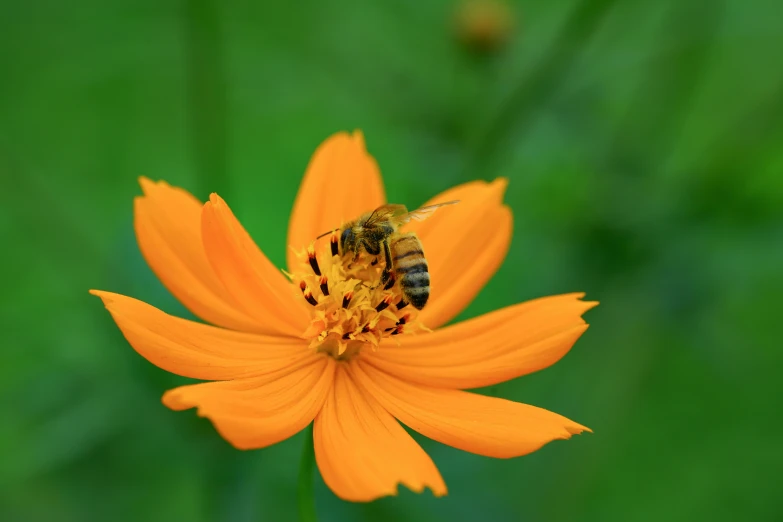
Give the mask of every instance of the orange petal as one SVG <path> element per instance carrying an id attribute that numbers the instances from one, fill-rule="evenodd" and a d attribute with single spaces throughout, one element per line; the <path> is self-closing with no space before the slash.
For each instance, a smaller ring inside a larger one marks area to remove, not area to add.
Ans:
<path id="1" fill-rule="evenodd" d="M 128 341 L 139 354 L 158 367 L 181 376 L 212 380 L 231 379 L 268 373 L 315 356 L 309 352 L 303 340 L 236 332 L 171 316 L 144 302 L 115 293 L 92 290 L 92 294 L 100 297 Z"/>
<path id="2" fill-rule="evenodd" d="M 407 229 L 416 232 L 422 241 L 431 277 L 431 295 L 428 304 L 418 318 L 428 327 L 435 328 L 447 322 L 460 313 L 474 298 L 500 266 L 508 250 L 512 232 L 512 212 L 501 203 L 507 182 L 503 178 L 490 183 L 475 181 L 447 190 L 425 204 L 429 205 L 456 199 L 460 200 L 460 204 L 440 209 L 424 222 L 412 222 Z"/>
<path id="3" fill-rule="evenodd" d="M 340 227 L 343 222 L 357 218 L 361 214 L 385 204 L 385 195 L 381 175 L 375 159 L 366 151 L 363 134 L 357 130 L 352 135 L 342 132 L 332 135 L 319 146 L 312 157 L 298 192 L 289 224 L 288 245 L 296 249 L 303 249 L 321 234 Z M 297 271 L 300 262 L 289 248 L 288 257 L 289 272 Z"/>
<path id="4" fill-rule="evenodd" d="M 340 364 L 336 373 L 334 387 L 321 411 L 315 419 L 314 430 L 315 454 L 319 469 L 326 483 L 338 497 L 348 501 L 365 502 L 384 496 L 397 494 L 397 485 L 401 483 L 415 492 L 420 492 L 428 486 L 436 496 L 445 495 L 447 491 L 443 480 L 431 459 L 400 425 L 373 398 L 363 394 L 353 381 L 347 364 Z"/>
<path id="5" fill-rule="evenodd" d="M 173 187 L 162 181 L 157 183 L 142 177 L 140 183 L 145 195 L 134 199 L 134 227 L 141 252 L 148 264 L 167 289 L 194 314 L 213 324 L 241 331 L 257 331 L 258 324 L 240 310 L 216 276 L 205 255 L 201 235 L 201 203 L 193 196 L 181 188 Z"/>
<path id="6" fill-rule="evenodd" d="M 584 294 L 576 293 L 540 298 L 512 306 L 426 334 L 399 336 L 399 341 L 388 340 L 376 351 L 363 354 L 368 363 L 400 378 L 431 386 L 453 388 L 476 388 L 496 384 L 543 369 L 555 363 L 566 354 L 588 326 L 580 316 L 598 303 L 580 301 Z"/>
<path id="7" fill-rule="evenodd" d="M 286 439 L 300 431 L 310 423 L 321 408 L 334 381 L 335 360 L 326 356 L 311 357 L 305 365 L 292 366 L 267 376 L 229 381 L 184 386 L 168 391 L 163 397 L 163 403 L 176 411 L 198 406 L 198 414 L 211 420 L 218 431 L 225 439 L 238 449 L 253 449 L 265 447 Z"/>
<path id="8" fill-rule="evenodd" d="M 299 292 L 268 259 L 257 246 L 223 200 L 217 194 L 212 194 L 202 210 L 202 233 L 206 255 L 220 280 L 231 295 L 247 314 L 264 326 L 264 333 L 300 336 L 309 323 L 309 313 Z"/>
<path id="9" fill-rule="evenodd" d="M 374 396 L 382 406 L 403 423 L 424 435 L 440 442 L 462 450 L 490 457 L 507 458 L 524 455 L 537 450 L 550 441 L 557 439 L 568 439 L 573 435 L 589 429 L 552 412 L 532 406 L 457 390 L 442 389 L 409 383 L 378 370 L 359 360 L 354 374 L 364 390 Z"/>

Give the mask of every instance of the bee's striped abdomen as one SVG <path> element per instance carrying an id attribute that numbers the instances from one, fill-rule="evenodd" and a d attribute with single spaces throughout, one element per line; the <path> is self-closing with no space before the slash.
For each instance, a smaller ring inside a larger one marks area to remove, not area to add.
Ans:
<path id="1" fill-rule="evenodd" d="M 420 310 L 426 305 L 430 292 L 430 280 L 427 262 L 423 252 L 421 243 L 416 235 L 411 232 L 400 237 L 391 244 L 391 251 L 395 274 L 400 282 L 400 287 L 405 298 L 409 302 L 416 308 Z"/>

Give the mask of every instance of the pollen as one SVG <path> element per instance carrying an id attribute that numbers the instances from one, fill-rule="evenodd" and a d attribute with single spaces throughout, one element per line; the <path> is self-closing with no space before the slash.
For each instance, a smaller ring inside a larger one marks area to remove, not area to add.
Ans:
<path id="1" fill-rule="evenodd" d="M 310 349 L 330 355 L 341 360 L 351 358 L 364 349 L 377 350 L 383 338 L 428 330 L 416 321 L 416 311 L 402 310 L 407 305 L 397 284 L 381 284 L 381 277 L 385 264 L 383 260 L 365 253 L 354 260 L 351 254 L 340 256 L 334 246 L 338 243 L 335 235 L 320 247 L 314 243 L 298 253 L 300 270 L 292 274 L 287 274 L 299 287 L 303 298 L 311 308 L 311 322 L 302 335 L 308 339 Z"/>

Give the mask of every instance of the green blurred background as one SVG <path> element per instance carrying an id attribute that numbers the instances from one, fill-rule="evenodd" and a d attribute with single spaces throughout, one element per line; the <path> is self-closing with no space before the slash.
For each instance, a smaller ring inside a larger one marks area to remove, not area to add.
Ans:
<path id="1" fill-rule="evenodd" d="M 174 413 L 160 405 L 162 391 L 187 381 L 153 367 L 131 350 L 89 287 L 133 295 L 173 313 L 189 316 L 158 282 L 139 255 L 132 229 L 132 202 L 140 174 L 185 187 L 204 200 L 212 190 L 222 194 L 273 261 L 283 264 L 287 218 L 304 168 L 316 146 L 332 132 L 361 128 L 384 173 L 390 200 L 414 206 L 458 182 L 506 176 L 516 226 L 511 251 L 499 272 L 462 318 L 542 295 L 583 290 L 603 304 L 586 316 L 592 327 L 564 360 L 548 370 L 484 391 L 555 410 L 593 428 L 596 433 L 552 444 L 533 455 L 508 461 L 477 457 L 417 437 L 439 466 L 451 492 L 443 500 L 408 492 L 367 505 L 340 502 L 316 477 L 317 505 L 321 521 L 405 520 L 596 521 L 783 521 L 779 326 L 783 275 L 783 5 L 778 1 L 711 0 L 515 2 L 493 23 L 493 10 L 473 12 L 450 0 L 296 2 L 138 1 L 0 2 L 0 228 L 3 240 L 0 381 L 0 521 L 294 521 L 296 478 L 302 435 L 253 453 L 234 450 L 192 412 Z"/>

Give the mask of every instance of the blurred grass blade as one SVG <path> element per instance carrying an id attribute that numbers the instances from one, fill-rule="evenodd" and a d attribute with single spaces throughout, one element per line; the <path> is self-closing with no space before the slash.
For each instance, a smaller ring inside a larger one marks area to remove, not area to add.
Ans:
<path id="1" fill-rule="evenodd" d="M 527 129 L 531 124 L 530 114 L 555 92 L 562 79 L 569 71 L 573 61 L 614 5 L 617 0 L 583 0 L 570 14 L 554 42 L 540 61 L 538 66 L 526 77 L 519 80 L 518 86 L 498 107 L 494 115 L 478 134 L 462 176 L 464 180 L 474 177 L 480 172 L 490 170 L 486 167 L 490 161 L 497 161 L 496 155 L 498 148 L 504 137 L 508 136 L 513 125 L 524 125 Z"/>
<path id="2" fill-rule="evenodd" d="M 193 151 L 200 183 L 201 197 L 211 192 L 219 192 L 223 197 L 227 196 L 228 189 L 227 162 L 227 91 L 222 44 L 223 40 L 217 3 L 211 0 L 186 0 L 185 41 L 189 122 Z"/>

